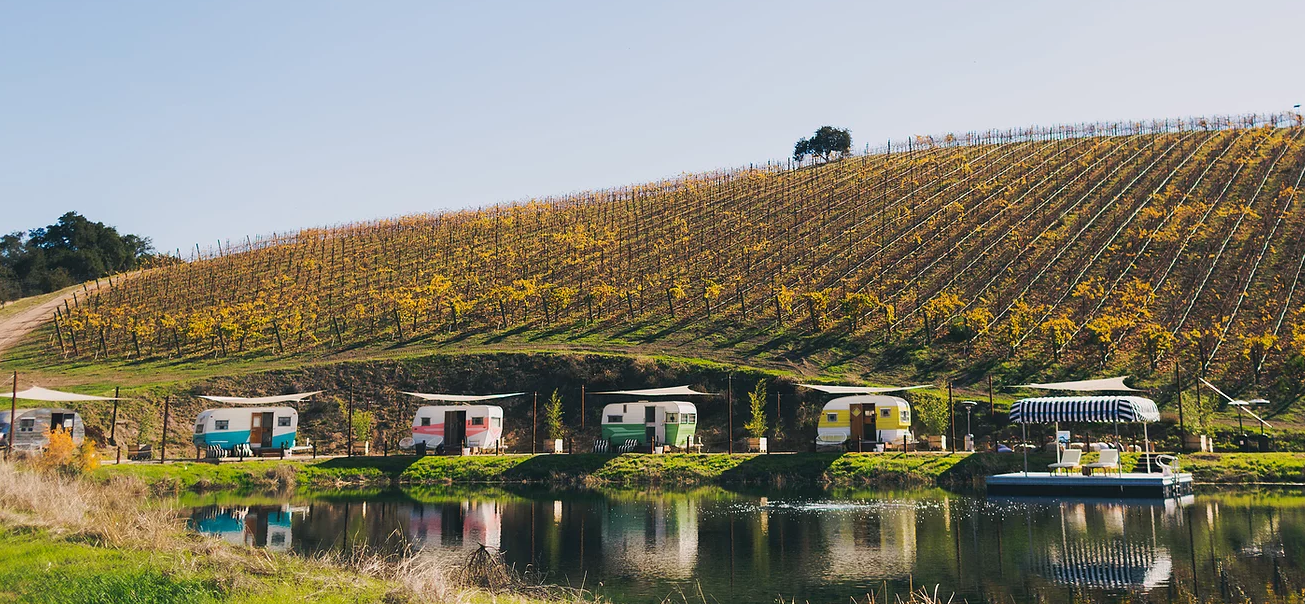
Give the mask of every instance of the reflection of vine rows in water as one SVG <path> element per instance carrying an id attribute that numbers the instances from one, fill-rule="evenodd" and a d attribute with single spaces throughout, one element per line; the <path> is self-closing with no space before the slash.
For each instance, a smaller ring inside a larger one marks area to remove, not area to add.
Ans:
<path id="1" fill-rule="evenodd" d="M 1304 158 L 1300 125 L 1272 116 L 1218 121 L 1103 125 L 998 133 L 944 140 L 918 139 L 909 145 L 819 165 L 772 164 L 480 209 L 375 221 L 250 240 L 238 249 L 225 245 L 193 262 L 152 272 L 59 311 L 49 347 L 68 356 L 91 358 L 280 353 L 512 328 L 619 332 L 631 324 L 675 323 L 674 332 L 782 326 L 794 336 L 826 331 L 873 339 L 889 328 L 907 333 L 933 319 L 930 332 L 912 339 L 919 344 L 949 331 L 990 354 L 1006 354 L 1001 345 L 984 346 L 999 331 L 1029 349 L 1051 321 L 1067 321 L 1066 336 L 1052 347 L 1077 363 L 1097 359 L 1093 346 L 1134 353 L 1152 324 L 1181 337 L 1189 324 L 1218 325 L 1209 349 L 1252 333 L 1271 333 L 1284 343 L 1296 325 L 1305 221 L 1291 209 Z M 1272 353 L 1279 359 L 1293 352 L 1280 343 Z"/>

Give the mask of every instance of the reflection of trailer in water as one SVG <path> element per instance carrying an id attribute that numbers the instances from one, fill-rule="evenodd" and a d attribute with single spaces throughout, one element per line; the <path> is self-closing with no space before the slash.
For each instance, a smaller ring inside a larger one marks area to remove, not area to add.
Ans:
<path id="1" fill-rule="evenodd" d="M 493 549 L 500 549 L 502 541 L 502 503 L 492 501 L 467 501 L 438 504 L 416 503 L 410 508 L 409 537 L 417 545 L 446 546 L 473 549 L 482 544 Z"/>
<path id="2" fill-rule="evenodd" d="M 606 570 L 615 575 L 627 573 L 632 569 L 653 569 L 661 576 L 679 579 L 695 578 L 699 545 L 699 508 L 697 498 L 662 495 L 649 498 L 609 500 L 609 511 L 602 516 L 601 532 Z M 648 513 L 631 509 L 635 507 L 648 507 Z"/>
<path id="3" fill-rule="evenodd" d="M 823 576 L 827 580 L 864 580 L 871 571 L 874 578 L 902 578 L 915 574 L 917 509 L 914 502 L 900 503 L 884 503 L 868 513 L 838 510 L 819 516 L 818 522 L 827 545 Z"/>
<path id="4" fill-rule="evenodd" d="M 238 545 L 260 547 L 275 551 L 288 551 L 292 544 L 292 528 L 294 513 L 307 514 L 305 509 L 287 505 L 212 506 L 198 510 L 192 515 L 191 524 L 198 532 L 217 536 L 227 542 Z"/>

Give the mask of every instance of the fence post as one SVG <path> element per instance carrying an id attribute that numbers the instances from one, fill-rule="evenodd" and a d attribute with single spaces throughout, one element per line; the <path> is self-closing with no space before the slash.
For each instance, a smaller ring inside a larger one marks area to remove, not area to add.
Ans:
<path id="1" fill-rule="evenodd" d="M 166 445 L 169 420 L 169 412 L 170 396 L 165 396 L 165 401 L 163 423 L 163 431 L 161 437 L 160 462 L 161 464 L 165 462 L 166 456 Z"/>

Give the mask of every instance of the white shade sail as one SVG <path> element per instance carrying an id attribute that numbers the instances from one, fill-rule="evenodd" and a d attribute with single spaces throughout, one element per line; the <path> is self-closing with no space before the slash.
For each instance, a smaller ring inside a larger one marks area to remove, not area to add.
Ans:
<path id="1" fill-rule="evenodd" d="M 1016 387 L 1085 392 L 1094 391 L 1123 391 L 1142 392 L 1124 384 L 1124 380 L 1130 376 L 1120 376 L 1109 378 L 1051 383 L 1039 383 L 1023 384 Z"/>
<path id="2" fill-rule="evenodd" d="M 465 395 L 449 394 L 427 393 L 409 392 L 403 391 L 404 394 L 431 401 L 450 402 L 472 402 L 504 398 L 523 395 L 527 393 L 523 392 L 482 395 Z"/>
<path id="3" fill-rule="evenodd" d="M 904 391 L 929 387 L 929 385 L 917 385 L 902 387 L 871 387 L 836 385 L 798 384 L 799 386 L 808 388 L 829 394 L 877 394 L 893 392 Z"/>
<path id="4" fill-rule="evenodd" d="M 619 395 L 642 396 L 654 397 L 663 396 L 710 396 L 710 393 L 701 392 L 693 390 L 690 386 L 685 385 L 681 386 L 636 390 L 628 390 L 597 392 L 593 392 L 590 394 L 601 395 Z"/>
<path id="5" fill-rule="evenodd" d="M 3 394 L 3 398 L 9 399 L 16 398 L 26 400 L 54 402 L 79 402 L 125 400 L 121 398 L 104 397 L 65 392 L 36 387 L 32 387 L 25 390 Z"/>
<path id="6" fill-rule="evenodd" d="M 323 391 L 314 391 L 312 392 L 291 394 L 283 395 L 247 398 L 243 397 L 199 395 L 200 398 L 220 403 L 242 405 L 265 405 L 286 402 L 297 402 L 320 393 Z"/>

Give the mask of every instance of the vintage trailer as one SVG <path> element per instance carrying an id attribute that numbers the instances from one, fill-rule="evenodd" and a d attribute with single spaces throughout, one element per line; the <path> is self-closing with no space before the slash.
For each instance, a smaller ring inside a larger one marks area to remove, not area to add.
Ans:
<path id="1" fill-rule="evenodd" d="M 840 447 L 849 441 L 900 442 L 904 437 L 909 441 L 915 440 L 910 431 L 912 418 L 909 403 L 902 398 L 882 395 L 857 395 L 836 398 L 825 404 L 818 422 L 816 443 L 818 447 Z"/>
<path id="2" fill-rule="evenodd" d="M 419 407 L 412 424 L 414 445 L 424 443 L 429 449 L 443 444 L 449 450 L 471 447 L 490 449 L 497 447 L 502 437 L 504 413 L 502 407 L 493 405 L 438 405 Z"/>
<path id="3" fill-rule="evenodd" d="M 287 449 L 295 447 L 298 418 L 297 411 L 289 407 L 240 407 L 230 408 L 206 409 L 198 415 L 194 428 L 193 442 L 197 448 L 204 449 L 218 445 L 227 451 L 239 445 L 249 445 L 251 450 L 270 449 Z"/>
<path id="4" fill-rule="evenodd" d="M 70 431 L 74 444 L 79 444 L 84 440 L 85 431 L 82 419 L 76 411 L 64 408 L 16 409 L 17 422 L 11 421 L 9 409 L 0 413 L 0 440 L 8 445 L 12 424 L 17 423 L 14 450 L 40 450 L 49 444 L 48 432 L 55 427 Z"/>
<path id="5" fill-rule="evenodd" d="M 618 446 L 629 440 L 636 440 L 642 445 L 667 445 L 684 448 L 689 446 L 696 430 L 697 418 L 696 406 L 692 403 L 680 401 L 639 401 L 637 402 L 608 404 L 604 407 L 602 419 L 602 437 Z"/>

